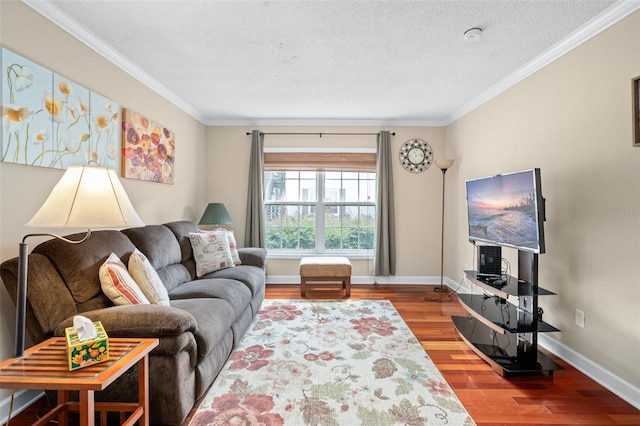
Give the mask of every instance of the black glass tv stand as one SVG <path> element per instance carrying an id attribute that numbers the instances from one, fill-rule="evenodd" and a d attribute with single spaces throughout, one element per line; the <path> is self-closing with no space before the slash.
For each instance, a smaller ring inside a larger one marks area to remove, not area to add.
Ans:
<path id="1" fill-rule="evenodd" d="M 555 294 L 538 286 L 538 254 L 518 250 L 518 277 L 502 275 L 503 282 L 496 283 L 499 278 L 488 276 L 478 276 L 476 271 L 464 270 L 466 277 L 470 282 L 484 290 L 483 294 L 458 294 L 459 300 L 470 316 L 452 316 L 452 320 L 457 331 L 466 343 L 501 376 L 520 373 L 548 372 L 550 376 L 562 367 L 538 349 L 538 332 L 556 332 L 560 330 L 542 320 L 542 311 L 538 305 L 538 296 Z M 510 296 L 518 299 L 517 305 L 507 302 Z"/>

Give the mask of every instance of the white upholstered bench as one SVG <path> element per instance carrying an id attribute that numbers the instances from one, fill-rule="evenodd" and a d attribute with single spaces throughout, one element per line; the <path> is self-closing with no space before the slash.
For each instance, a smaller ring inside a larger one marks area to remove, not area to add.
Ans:
<path id="1" fill-rule="evenodd" d="M 340 282 L 345 292 L 345 297 L 350 297 L 351 273 L 351 264 L 348 258 L 344 257 L 303 257 L 300 262 L 301 296 L 306 297 L 306 285 L 312 283 L 319 283 Z"/>

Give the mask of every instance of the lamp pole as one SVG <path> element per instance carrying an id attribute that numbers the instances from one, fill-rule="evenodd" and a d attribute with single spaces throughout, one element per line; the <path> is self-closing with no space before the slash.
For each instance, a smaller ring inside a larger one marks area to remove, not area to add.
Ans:
<path id="1" fill-rule="evenodd" d="M 435 292 L 444 293 L 449 293 L 449 288 L 444 286 L 443 277 L 444 255 L 444 228 L 445 206 L 445 178 L 448 168 L 442 168 L 442 201 L 441 224 L 441 250 L 440 287 L 436 287 L 434 290 Z"/>
<path id="2" fill-rule="evenodd" d="M 22 241 L 19 246 L 16 304 L 16 320 L 15 347 L 14 358 L 20 358 L 24 356 L 26 327 L 27 300 L 28 274 L 28 262 L 29 258 L 27 238 L 34 237 L 51 237 L 59 239 L 72 244 L 78 244 L 87 240 L 91 234 L 90 228 L 82 239 L 76 241 L 68 239 L 52 233 L 44 233 L 28 234 L 24 236 Z"/>
<path id="3" fill-rule="evenodd" d="M 444 285 L 444 235 L 445 213 L 445 176 L 448 169 L 454 164 L 454 160 L 452 159 L 435 160 L 436 165 L 442 172 L 442 200 L 441 223 L 441 254 L 440 277 L 440 286 L 434 289 L 434 292 L 446 294 L 450 292 L 449 288 Z M 437 301 L 436 299 L 432 299 L 426 296 L 424 300 L 433 301 Z"/>
<path id="4" fill-rule="evenodd" d="M 25 241 L 28 236 L 25 236 L 19 246 L 18 274 L 16 308 L 16 324 L 15 347 L 14 357 L 17 358 L 24 356 L 25 336 L 26 300 L 27 288 L 28 253 L 28 246 Z"/>

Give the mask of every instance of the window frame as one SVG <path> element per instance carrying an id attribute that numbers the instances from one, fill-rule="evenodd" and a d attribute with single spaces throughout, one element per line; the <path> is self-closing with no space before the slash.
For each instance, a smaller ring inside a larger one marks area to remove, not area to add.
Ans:
<path id="1" fill-rule="evenodd" d="M 275 258 L 292 259 L 307 255 L 328 256 L 346 256 L 352 258 L 373 259 L 375 243 L 371 248 L 353 250 L 349 249 L 325 249 L 325 207 L 335 206 L 354 207 L 358 208 L 365 207 L 373 207 L 377 215 L 377 201 L 375 195 L 371 201 L 325 201 L 325 192 L 326 172 L 350 172 L 373 173 L 377 184 L 377 174 L 375 169 L 354 170 L 353 168 L 344 168 L 332 167 L 328 170 L 312 170 L 305 168 L 280 168 L 276 167 L 265 168 L 265 174 L 269 172 L 281 172 L 292 171 L 316 173 L 316 201 L 267 201 L 265 193 L 265 208 L 270 205 L 283 206 L 283 207 L 292 206 L 298 207 L 303 206 L 312 206 L 315 210 L 315 229 L 316 249 L 268 249 L 269 257 Z M 374 225 L 373 233 L 375 241 L 376 230 Z M 360 176 L 358 176 L 358 186 L 360 181 Z"/>

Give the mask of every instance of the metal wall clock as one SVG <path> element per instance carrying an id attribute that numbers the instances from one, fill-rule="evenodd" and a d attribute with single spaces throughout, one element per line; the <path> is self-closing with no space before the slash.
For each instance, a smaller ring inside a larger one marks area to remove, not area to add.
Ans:
<path id="1" fill-rule="evenodd" d="M 400 161 L 403 167 L 410 172 L 419 173 L 424 171 L 430 167 L 433 161 L 433 153 L 430 146 L 426 141 L 419 139 L 410 139 L 403 144 L 400 150 Z"/>

